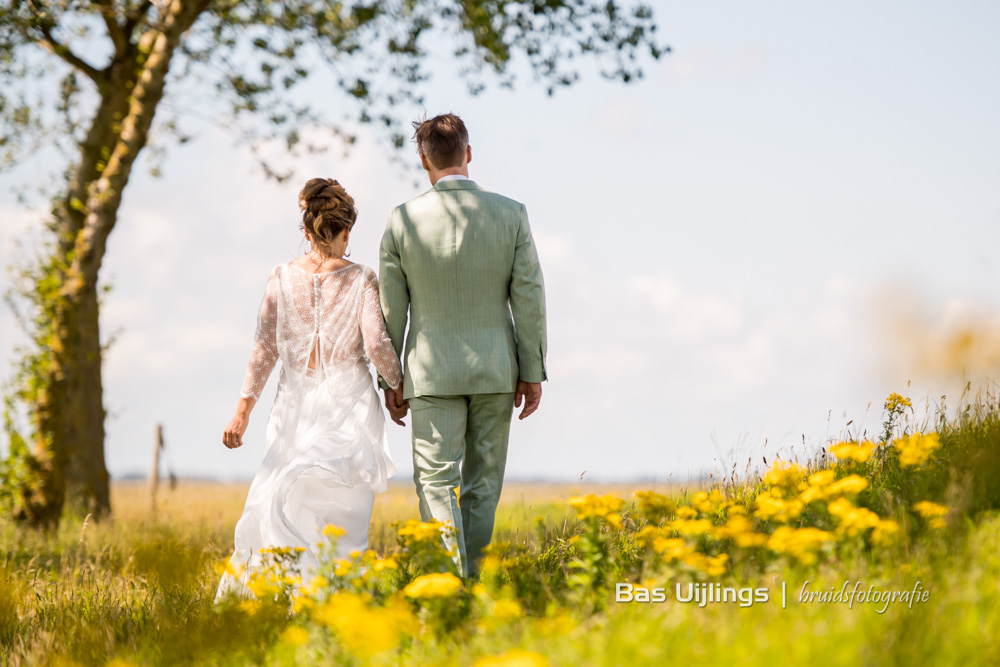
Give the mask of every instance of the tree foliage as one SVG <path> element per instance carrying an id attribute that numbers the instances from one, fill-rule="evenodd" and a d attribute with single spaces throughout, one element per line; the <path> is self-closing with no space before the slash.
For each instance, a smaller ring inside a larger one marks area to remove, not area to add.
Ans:
<path id="1" fill-rule="evenodd" d="M 293 155 L 304 150 L 321 150 L 327 143 L 313 130 L 328 129 L 349 147 L 357 127 L 371 126 L 383 141 L 397 148 L 404 146 L 403 121 L 422 105 L 421 84 L 429 78 L 428 56 L 448 47 L 471 94 L 481 91 L 489 80 L 512 87 L 517 69 L 526 70 L 551 93 L 578 80 L 583 60 L 595 61 L 604 77 L 628 83 L 642 77 L 642 59 L 662 55 L 651 10 L 645 5 L 624 5 L 618 0 L 365 0 L 344 2 L 299 0 L 0 0 L 0 171 L 18 166 L 35 150 L 57 152 L 66 170 L 54 180 L 51 209 L 44 222 L 49 233 L 41 255 L 20 267 L 10 301 L 19 305 L 32 343 L 21 352 L 5 411 L 12 452 L 5 465 L 7 494 L 21 517 L 38 524 L 56 521 L 66 498 L 99 514 L 110 510 L 103 454 L 104 410 L 102 401 L 98 274 L 124 192 L 140 152 L 158 154 L 170 139 L 189 139 L 177 117 L 186 113 L 224 125 L 253 150 L 268 177 L 283 179 L 290 175 L 266 158 L 277 144 Z M 311 95 L 309 85 L 331 76 L 340 93 L 337 109 Z M 16 429 L 17 404 L 26 408 L 31 423 L 25 436 Z M 186 92 L 195 101 L 179 102 Z"/>

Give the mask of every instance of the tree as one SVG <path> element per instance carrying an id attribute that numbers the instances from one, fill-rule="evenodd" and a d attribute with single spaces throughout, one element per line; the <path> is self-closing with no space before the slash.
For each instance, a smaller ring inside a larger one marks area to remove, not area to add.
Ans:
<path id="1" fill-rule="evenodd" d="M 60 150 L 67 171 L 57 181 L 47 222 L 48 244 L 19 274 L 20 291 L 10 299 L 28 326 L 31 343 L 21 354 L 4 413 L 12 451 L 3 468 L 5 490 L 16 517 L 37 525 L 57 522 L 66 501 L 100 516 L 110 511 L 108 476 L 104 459 L 104 409 L 102 397 L 99 272 L 123 196 L 139 155 L 161 134 L 176 129 L 175 118 L 157 119 L 166 91 L 195 83 L 226 105 L 225 123 L 233 125 L 252 149 L 280 141 L 290 152 L 316 147 L 303 140 L 304 128 L 331 127 L 349 145 L 355 138 L 343 128 L 360 123 L 383 128 L 394 147 L 404 146 L 401 115 L 419 105 L 419 83 L 425 79 L 426 43 L 453 43 L 471 93 L 481 90 L 487 74 L 510 86 L 513 58 L 522 56 L 550 93 L 577 80 L 576 64 L 583 55 L 598 60 L 605 76 L 628 83 L 642 76 L 638 58 L 660 56 L 651 9 L 645 6 L 623 7 L 618 0 L 360 0 L 344 3 L 307 0 L 1 0 L 0 5 L 0 168 L 13 168 L 27 152 L 40 145 Z M 348 111 L 337 119 L 301 100 L 300 87 L 320 65 L 334 70 Z M 16 427 L 18 407 L 30 417 L 26 436 Z M 287 178 L 261 158 L 266 175 Z"/>

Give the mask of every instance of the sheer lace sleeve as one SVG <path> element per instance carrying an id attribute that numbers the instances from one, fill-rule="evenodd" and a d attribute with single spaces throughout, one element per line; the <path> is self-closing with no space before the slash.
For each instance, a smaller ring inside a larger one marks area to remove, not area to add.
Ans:
<path id="1" fill-rule="evenodd" d="M 270 275 L 265 293 L 259 312 L 254 344 L 247 370 L 240 393 L 240 397 L 258 399 L 279 357 L 276 338 L 277 330 L 277 302 L 279 285 L 276 268 Z"/>
<path id="2" fill-rule="evenodd" d="M 373 271 L 366 271 L 365 281 L 360 318 L 360 322 L 365 352 L 374 365 L 379 374 L 392 389 L 399 389 L 402 383 L 402 371 L 399 358 L 388 335 L 380 304 L 377 278 Z"/>

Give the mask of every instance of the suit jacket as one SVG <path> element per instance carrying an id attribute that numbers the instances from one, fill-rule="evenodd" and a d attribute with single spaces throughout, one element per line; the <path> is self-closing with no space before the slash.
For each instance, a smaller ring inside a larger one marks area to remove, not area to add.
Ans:
<path id="1" fill-rule="evenodd" d="M 395 208 L 390 215 L 380 246 L 380 299 L 388 333 L 397 354 L 404 354 L 404 399 L 425 395 L 443 396 L 513 392 L 518 379 L 535 383 L 545 380 L 546 322 L 543 278 L 524 205 L 483 189 L 470 180 L 439 181 L 431 190 Z"/>

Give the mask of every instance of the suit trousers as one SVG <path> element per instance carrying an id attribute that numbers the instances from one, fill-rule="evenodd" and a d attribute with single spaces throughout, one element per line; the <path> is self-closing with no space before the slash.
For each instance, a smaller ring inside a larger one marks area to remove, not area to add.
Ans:
<path id="1" fill-rule="evenodd" d="M 491 542 L 496 508 L 500 498 L 506 462 L 510 424 L 513 411 L 514 393 L 456 396 L 421 396 L 408 399 L 411 412 L 414 473 L 421 519 L 428 522 L 431 518 L 450 523 L 456 531 L 445 543 L 454 552 L 457 569 L 466 577 L 476 577 L 483 549 Z"/>

